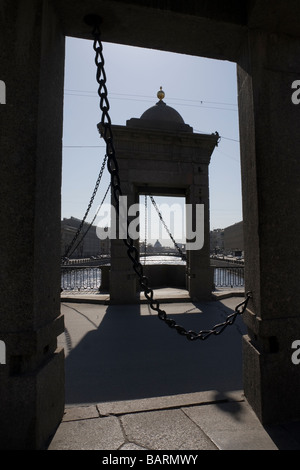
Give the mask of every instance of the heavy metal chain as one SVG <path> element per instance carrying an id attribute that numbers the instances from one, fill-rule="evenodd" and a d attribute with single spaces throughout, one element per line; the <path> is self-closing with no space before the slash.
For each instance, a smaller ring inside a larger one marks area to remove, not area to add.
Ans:
<path id="1" fill-rule="evenodd" d="M 120 182 L 119 170 L 113 140 L 113 136 L 109 111 L 110 108 L 106 83 L 105 63 L 103 55 L 103 48 L 101 40 L 100 27 L 99 29 L 100 22 L 94 16 L 93 31 L 94 40 L 93 47 L 96 54 L 95 59 L 95 63 L 97 68 L 96 79 L 99 86 L 98 90 L 98 94 L 100 98 L 100 108 L 102 113 L 100 130 L 103 138 L 106 144 L 108 160 L 107 164 L 111 177 L 111 185 L 117 214 L 119 215 L 119 199 L 122 194 Z M 247 293 L 246 299 L 237 306 L 234 313 L 230 314 L 224 322 L 216 325 L 211 330 L 204 330 L 197 332 L 191 330 L 187 330 L 182 326 L 177 324 L 176 321 L 168 317 L 165 311 L 161 309 L 158 301 L 154 299 L 154 294 L 153 290 L 149 285 L 149 280 L 144 274 L 142 265 L 139 260 L 139 254 L 129 234 L 127 222 L 127 238 L 123 240 L 127 248 L 127 253 L 133 264 L 133 268 L 138 277 L 140 286 L 152 310 L 156 311 L 159 319 L 165 322 L 165 324 L 174 329 L 181 335 L 185 336 L 189 340 L 194 340 L 199 339 L 204 340 L 213 335 L 218 335 L 223 332 L 226 327 L 233 324 L 237 316 L 244 312 L 252 294 Z M 91 24 L 91 18 L 89 18 L 89 24 Z"/>
<path id="2" fill-rule="evenodd" d="M 172 241 L 177 250 L 181 256 L 183 260 L 186 260 L 186 256 L 185 255 L 175 240 L 166 224 L 158 207 L 152 195 L 149 195 L 150 199 L 164 227 Z"/>
<path id="3" fill-rule="evenodd" d="M 73 247 L 81 232 L 84 225 L 86 219 L 92 206 L 93 202 L 99 187 L 106 164 L 108 158 L 107 155 L 105 155 L 95 186 L 90 200 L 84 216 L 77 230 L 75 235 L 70 244 L 66 250 L 64 256 L 62 257 L 62 261 L 66 263 L 66 259 L 70 256 Z M 77 247 L 72 251 L 72 253 L 73 253 Z"/>

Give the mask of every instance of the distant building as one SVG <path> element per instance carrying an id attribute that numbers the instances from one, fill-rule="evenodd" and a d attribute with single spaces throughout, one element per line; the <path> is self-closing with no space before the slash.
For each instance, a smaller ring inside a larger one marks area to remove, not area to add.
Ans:
<path id="1" fill-rule="evenodd" d="M 244 250 L 244 240 L 243 225 L 243 221 L 242 221 L 228 227 L 224 229 L 224 247 L 225 253 L 230 254 L 230 253 L 243 252 Z"/>
<path id="2" fill-rule="evenodd" d="M 77 228 L 71 224 L 67 224 L 67 219 L 64 219 L 61 223 L 61 256 L 64 256 L 73 239 L 76 234 Z M 76 250 L 76 254 L 78 258 L 78 250 Z"/>
<path id="3" fill-rule="evenodd" d="M 224 249 L 224 229 L 215 229 L 211 231 L 210 232 L 210 252 L 213 253 L 223 253 Z"/>
<path id="4" fill-rule="evenodd" d="M 155 251 L 161 251 L 163 247 L 162 246 L 160 242 L 159 241 L 158 239 L 154 244 L 154 247 Z"/>
<path id="5" fill-rule="evenodd" d="M 100 242 L 100 255 L 109 255 L 110 253 L 110 241 L 109 237 L 103 240 L 99 240 Z"/>
<path id="6" fill-rule="evenodd" d="M 75 258 L 87 258 L 93 256 L 97 256 L 103 254 L 109 254 L 110 248 L 110 244 L 108 239 L 102 240 L 99 239 L 96 233 L 96 226 L 92 226 L 89 228 L 89 223 L 84 223 L 81 233 L 75 243 L 73 248 L 77 247 L 74 252 L 70 257 Z M 63 257 L 66 251 L 73 239 L 82 221 L 74 217 L 69 218 L 64 218 L 61 222 L 61 254 Z M 88 230 L 88 231 L 83 240 L 79 245 L 78 242 L 82 239 L 82 235 Z"/>

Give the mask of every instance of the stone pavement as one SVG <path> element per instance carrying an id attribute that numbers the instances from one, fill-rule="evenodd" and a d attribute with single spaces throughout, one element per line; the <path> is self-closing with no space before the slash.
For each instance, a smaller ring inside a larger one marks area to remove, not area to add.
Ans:
<path id="1" fill-rule="evenodd" d="M 89 302 L 88 296 L 75 303 L 62 298 L 62 312 L 65 317 L 65 333 L 59 337 L 59 344 L 65 348 L 66 388 L 66 405 L 64 417 L 48 447 L 49 450 L 100 450 L 123 451 L 250 450 L 300 449 L 300 423 L 263 427 L 242 394 L 242 371 L 241 342 L 245 327 L 240 317 L 219 336 L 213 336 L 204 341 L 190 342 L 169 328 L 152 313 L 147 305 L 115 306 Z M 180 293 L 172 291 L 173 299 L 164 292 L 162 297 L 166 303 L 161 305 L 171 317 L 188 329 L 207 329 L 225 320 L 227 316 L 242 299 L 236 296 L 209 302 L 194 303 L 185 297 L 180 299 Z"/>
<path id="2" fill-rule="evenodd" d="M 140 450 L 163 451 L 240 450 L 300 450 L 299 423 L 264 428 L 260 423 L 240 392 L 229 394 L 223 396 L 217 392 L 203 392 L 192 394 L 119 402 L 110 402 L 82 407 L 78 406 L 67 408 L 62 422 L 49 446 L 48 450 L 112 450 L 135 451 Z"/>
<path id="3" fill-rule="evenodd" d="M 80 303 L 86 303 L 109 304 L 109 293 L 105 292 L 90 291 L 80 290 L 63 291 L 61 297 L 62 301 Z M 155 290 L 155 298 L 161 302 L 186 302 L 190 300 L 188 291 L 180 288 L 160 288 Z M 244 287 L 236 287 L 234 288 L 219 288 L 214 291 L 212 296 L 215 300 L 231 297 L 240 296 L 244 296 Z M 142 292 L 140 295 L 140 302 L 145 303 L 147 302 Z"/>

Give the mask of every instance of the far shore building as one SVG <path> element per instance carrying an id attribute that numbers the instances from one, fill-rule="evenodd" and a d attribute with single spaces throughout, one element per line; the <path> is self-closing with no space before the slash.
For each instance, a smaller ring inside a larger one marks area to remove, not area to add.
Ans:
<path id="1" fill-rule="evenodd" d="M 224 229 L 224 250 L 226 254 L 235 254 L 244 252 L 244 240 L 243 221 L 242 221 L 228 227 Z"/>
<path id="2" fill-rule="evenodd" d="M 224 249 L 224 229 L 219 228 L 210 231 L 210 252 L 214 254 L 223 253 Z"/>
<path id="3" fill-rule="evenodd" d="M 97 235 L 96 231 L 97 227 L 93 225 L 89 228 L 89 224 L 84 222 L 81 233 L 74 245 L 75 251 L 70 257 L 73 258 L 86 258 L 94 256 L 107 255 L 110 251 L 110 242 L 108 238 L 101 240 Z M 64 218 L 61 222 L 61 255 L 63 256 L 70 245 L 81 223 L 81 220 L 74 217 Z M 85 233 L 86 233 L 82 242 L 80 244 L 79 242 Z"/>

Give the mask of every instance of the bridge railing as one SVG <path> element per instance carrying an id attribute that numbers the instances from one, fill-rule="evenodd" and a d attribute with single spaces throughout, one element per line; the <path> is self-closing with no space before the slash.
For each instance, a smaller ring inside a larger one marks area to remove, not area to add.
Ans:
<path id="1" fill-rule="evenodd" d="M 244 267 L 227 267 L 214 267 L 214 283 L 215 287 L 220 287 L 218 288 L 227 287 L 244 287 Z"/>
<path id="2" fill-rule="evenodd" d="M 98 266 L 63 265 L 61 268 L 61 287 L 62 291 L 109 291 L 109 273 L 110 265 Z M 244 267 L 214 267 L 214 284 L 215 288 L 223 288 L 244 287 Z"/>
<path id="3" fill-rule="evenodd" d="M 108 284 L 109 272 L 110 266 L 90 266 L 71 265 L 67 266 L 61 266 L 61 291 L 91 291 L 108 290 Z"/>

